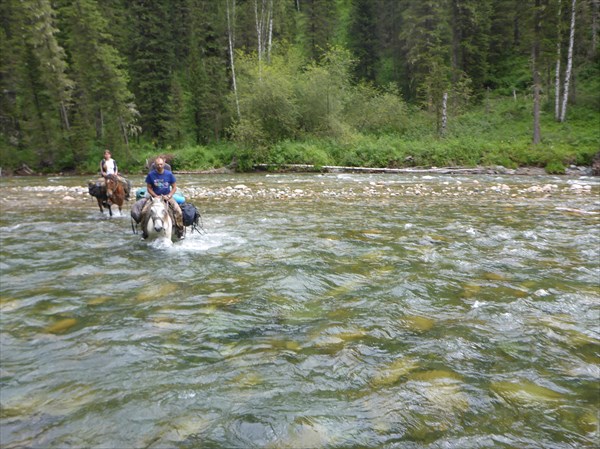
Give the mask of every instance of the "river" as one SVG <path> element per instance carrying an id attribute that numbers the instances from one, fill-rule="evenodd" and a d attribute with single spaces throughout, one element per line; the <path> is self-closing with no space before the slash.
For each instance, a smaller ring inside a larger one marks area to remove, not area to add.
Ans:
<path id="1" fill-rule="evenodd" d="M 314 448 L 384 447 L 407 448 L 593 448 L 600 437 L 600 179 L 538 176 L 387 174 L 262 174 L 238 175 L 179 175 L 178 186 L 202 214 L 203 233 L 191 233 L 171 247 L 151 245 L 132 232 L 128 207 L 112 218 L 102 214 L 88 193 L 86 176 L 0 178 L 0 327 L 0 444 L 2 448 L 162 448 L 229 447 Z M 140 188 L 142 175 L 129 179 Z"/>

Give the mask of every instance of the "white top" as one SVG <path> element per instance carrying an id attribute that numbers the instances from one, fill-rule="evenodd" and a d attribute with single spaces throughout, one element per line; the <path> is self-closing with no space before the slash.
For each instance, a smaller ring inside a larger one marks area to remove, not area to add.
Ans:
<path id="1" fill-rule="evenodd" d="M 115 161 L 111 158 L 107 159 L 109 160 L 102 160 L 101 164 L 101 168 L 102 166 L 104 172 L 108 175 L 115 174 L 116 169 L 116 165 Z"/>

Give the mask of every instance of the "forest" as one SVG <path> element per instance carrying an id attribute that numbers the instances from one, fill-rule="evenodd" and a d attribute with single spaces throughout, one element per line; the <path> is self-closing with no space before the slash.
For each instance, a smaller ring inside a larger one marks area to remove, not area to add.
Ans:
<path id="1" fill-rule="evenodd" d="M 95 173 L 104 149 L 109 147 L 123 172 L 141 172 L 147 158 L 157 154 L 167 155 L 174 170 L 204 170 L 226 167 L 250 171 L 257 163 L 363 166 L 372 167 L 501 165 L 507 167 L 540 166 L 550 173 L 563 173 L 568 165 L 589 165 L 600 148 L 600 53 L 598 49 L 600 0 L 1 0 L 0 11 L 0 168 L 9 173 L 25 165 L 37 173 Z"/>

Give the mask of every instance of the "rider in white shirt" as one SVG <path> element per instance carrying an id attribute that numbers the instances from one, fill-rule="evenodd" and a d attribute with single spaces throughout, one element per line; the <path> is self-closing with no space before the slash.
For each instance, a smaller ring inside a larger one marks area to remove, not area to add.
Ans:
<path id="1" fill-rule="evenodd" d="M 109 150 L 105 150 L 104 155 L 104 159 L 101 161 L 100 166 L 101 176 L 105 178 L 111 174 L 118 175 L 118 170 L 116 161 L 111 157 L 111 153 Z"/>

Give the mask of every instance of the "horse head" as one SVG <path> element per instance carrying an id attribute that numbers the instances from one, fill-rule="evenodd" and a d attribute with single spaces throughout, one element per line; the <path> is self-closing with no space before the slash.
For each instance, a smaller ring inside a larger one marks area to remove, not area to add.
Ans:
<path id="1" fill-rule="evenodd" d="M 112 198 L 114 194 L 117 190 L 119 186 L 119 182 L 116 176 L 112 174 L 106 177 L 106 194 L 109 199 L 113 199 Z"/>
<path id="2" fill-rule="evenodd" d="M 150 220 L 155 231 L 159 233 L 167 228 L 167 223 L 171 224 L 170 223 L 170 218 L 166 204 L 165 200 L 161 197 L 156 197 L 151 199 L 152 203 L 150 207 Z"/>

